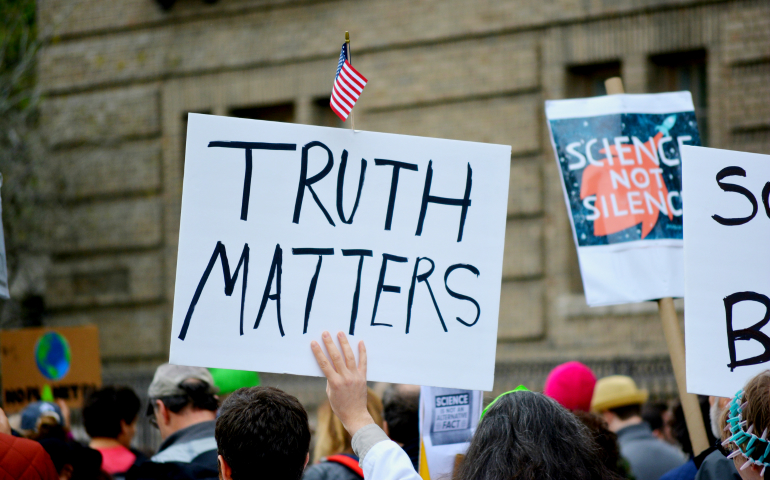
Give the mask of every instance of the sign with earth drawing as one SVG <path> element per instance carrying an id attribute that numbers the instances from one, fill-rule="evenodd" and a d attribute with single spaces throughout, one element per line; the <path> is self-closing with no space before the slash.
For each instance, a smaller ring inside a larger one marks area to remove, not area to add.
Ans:
<path id="1" fill-rule="evenodd" d="M 29 403 L 41 400 L 63 399 L 72 407 L 80 407 L 87 393 L 101 385 L 101 370 L 98 331 L 96 326 L 45 328 L 31 328 L 0 331 L 0 359 L 2 371 L 2 397 L 4 410 L 8 413 L 13 413 L 21 410 Z"/>
<path id="2" fill-rule="evenodd" d="M 618 95 L 546 102 L 546 113 L 556 159 L 560 170 L 565 199 L 573 230 L 587 303 L 592 306 L 636 302 L 666 297 L 681 297 L 684 293 L 682 244 L 681 149 L 683 145 L 701 145 L 691 96 L 688 91 L 662 94 Z"/>

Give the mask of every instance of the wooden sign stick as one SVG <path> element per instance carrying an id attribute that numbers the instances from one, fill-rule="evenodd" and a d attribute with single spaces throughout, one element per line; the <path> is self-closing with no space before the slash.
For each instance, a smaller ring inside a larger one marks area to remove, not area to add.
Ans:
<path id="1" fill-rule="evenodd" d="M 663 298 L 658 300 L 659 311 L 663 329 L 666 340 L 684 414 L 694 454 L 696 455 L 705 450 L 709 447 L 708 440 L 699 403 L 696 395 L 687 393 L 686 384 L 685 356 L 684 339 L 672 298 Z M 604 82 L 608 95 L 624 93 L 624 87 L 620 77 L 611 77 Z"/>

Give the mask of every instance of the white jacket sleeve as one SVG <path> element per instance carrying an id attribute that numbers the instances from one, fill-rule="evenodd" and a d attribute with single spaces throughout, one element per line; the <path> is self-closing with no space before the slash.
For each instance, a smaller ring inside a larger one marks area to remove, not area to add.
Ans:
<path id="1" fill-rule="evenodd" d="M 364 472 L 364 479 L 369 480 L 422 480 L 415 470 L 409 457 L 399 445 L 388 439 L 387 435 L 376 425 L 370 424 L 358 431 L 352 440 L 353 451 L 359 456 L 359 462 Z"/>

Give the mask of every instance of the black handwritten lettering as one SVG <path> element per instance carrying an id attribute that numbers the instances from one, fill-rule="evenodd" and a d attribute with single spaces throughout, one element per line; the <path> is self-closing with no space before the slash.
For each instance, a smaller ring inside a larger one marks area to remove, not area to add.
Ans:
<path id="1" fill-rule="evenodd" d="M 240 258 L 236 268 L 232 276 L 230 274 L 230 268 L 226 253 L 226 248 L 220 240 L 216 245 L 214 251 L 197 287 L 192 300 L 190 304 L 178 338 L 184 341 L 187 333 L 194 310 L 199 300 L 209 276 L 215 264 L 218 257 L 221 259 L 225 285 L 224 292 L 226 296 L 231 296 L 233 292 L 241 266 L 244 265 L 244 273 L 242 285 L 242 293 L 240 313 L 240 335 L 243 335 L 243 317 L 247 283 L 248 271 L 249 249 L 248 244 L 245 244 Z"/>
<path id="2" fill-rule="evenodd" d="M 279 244 L 276 244 L 274 255 L 266 285 L 261 302 L 256 321 L 253 328 L 257 329 L 261 320 L 268 300 L 272 300 L 276 301 L 277 320 L 280 333 L 282 337 L 285 335 L 282 325 L 281 316 L 281 285 L 282 263 L 282 250 Z M 271 295 L 270 292 L 274 278 L 276 278 L 276 293 Z"/>
<path id="3" fill-rule="evenodd" d="M 408 299 L 407 317 L 406 324 L 406 329 L 405 333 L 408 334 L 409 332 L 411 320 L 411 313 L 415 290 L 416 284 L 421 282 L 425 282 L 442 326 L 444 333 L 448 331 L 435 298 L 428 280 L 428 277 L 433 273 L 435 266 L 434 262 L 429 257 L 417 257 L 415 264 L 410 287 Z M 430 269 L 425 273 L 417 275 L 419 265 L 422 260 L 427 260 L 430 264 Z"/>
<path id="4" fill-rule="evenodd" d="M 382 292 L 400 293 L 401 289 L 399 286 L 384 285 L 387 265 L 387 261 L 391 261 L 399 263 L 405 263 L 409 260 L 405 257 L 402 257 L 385 253 L 384 253 L 378 281 L 372 317 L 371 324 L 373 326 L 385 326 L 392 327 L 392 324 L 379 323 L 375 323 L 375 319 L 379 302 L 380 296 Z"/>
<path id="5" fill-rule="evenodd" d="M 480 305 L 476 300 L 468 296 L 454 292 L 453 290 L 448 287 L 448 279 L 450 274 L 457 269 L 465 269 L 470 271 L 478 277 L 480 273 L 478 269 L 472 265 L 466 264 L 456 264 L 451 266 L 446 270 L 444 278 L 445 287 L 447 291 L 452 297 L 463 300 L 466 300 L 474 304 L 477 310 L 477 314 L 475 320 L 471 323 L 466 322 L 459 317 L 456 317 L 457 321 L 469 327 L 473 326 L 478 322 L 480 315 Z"/>
<path id="6" fill-rule="evenodd" d="M 365 174 L 367 166 L 367 161 L 362 158 L 361 163 L 361 169 L 358 188 L 356 198 L 349 219 L 345 219 L 343 207 L 343 195 L 344 179 L 346 168 L 348 154 L 347 150 L 343 150 L 338 174 L 336 203 L 337 211 L 341 221 L 346 224 L 351 224 L 359 204 L 360 199 L 365 178 Z"/>
<path id="7" fill-rule="evenodd" d="M 267 150 L 290 151 L 296 151 L 296 144 L 267 143 L 257 142 L 240 142 L 218 141 L 209 142 L 208 147 L 237 148 L 245 149 L 246 160 L 240 220 L 247 221 L 252 174 L 252 150 Z"/>
<path id="8" fill-rule="evenodd" d="M 433 203 L 445 205 L 461 206 L 461 211 L 459 228 L 457 242 L 461 242 L 468 209 L 471 205 L 470 195 L 472 186 L 472 170 L 468 162 L 465 193 L 463 199 L 453 199 L 434 196 L 430 195 L 433 172 L 432 161 L 429 161 L 421 207 L 417 228 L 415 235 L 420 236 L 422 232 L 424 222 L 427 210 L 428 203 Z"/>
<path id="9" fill-rule="evenodd" d="M 418 165 L 398 161 L 383 159 L 375 159 L 375 166 L 393 166 L 391 185 L 385 224 L 385 230 L 391 230 L 392 221 L 398 184 L 400 169 L 415 171 L 418 171 Z"/>
<path id="10" fill-rule="evenodd" d="M 293 223 L 298 224 L 305 190 L 308 189 L 313 197 L 316 203 L 320 208 L 327 220 L 332 226 L 336 226 L 331 217 L 315 192 L 312 185 L 324 178 L 331 170 L 334 162 L 332 152 L 326 145 L 319 141 L 312 141 L 305 145 L 302 149 L 300 179 L 298 187 L 293 218 Z M 308 161 L 308 151 L 314 147 L 321 147 L 327 152 L 328 158 L 326 166 L 322 170 L 322 171 L 307 179 Z"/>
<path id="11" fill-rule="evenodd" d="M 372 257 L 372 250 L 354 249 L 342 249 L 343 256 L 360 256 L 357 273 L 356 285 L 352 303 L 350 324 L 349 329 L 349 335 L 354 335 L 359 303 L 361 278 L 364 257 Z"/>
<path id="12" fill-rule="evenodd" d="M 736 166 L 731 166 L 723 169 L 717 173 L 716 178 L 717 183 L 721 189 L 727 192 L 733 192 L 742 194 L 752 203 L 752 212 L 748 217 L 736 218 L 724 218 L 716 214 L 712 216 L 714 220 L 723 225 L 730 226 L 734 226 L 744 224 L 754 218 L 758 210 L 758 204 L 756 199 L 752 193 L 747 189 L 739 185 L 722 182 L 723 179 L 729 176 L 737 176 L 746 177 L 746 173 L 744 169 Z"/>
<path id="13" fill-rule="evenodd" d="M 292 248 L 292 255 L 318 255 L 318 260 L 315 272 L 311 280 L 306 301 L 304 320 L 303 334 L 307 333 L 310 313 L 311 309 L 322 264 L 323 255 L 334 255 L 334 248 Z"/>
<path id="14" fill-rule="evenodd" d="M 733 372 L 736 367 L 760 364 L 766 362 L 770 361 L 770 337 L 761 332 L 761 328 L 768 324 L 770 320 L 770 298 L 764 295 L 753 292 L 747 291 L 732 294 L 724 298 L 728 343 L 728 348 L 730 356 L 730 363 L 727 365 Z M 762 320 L 747 328 L 735 330 L 733 328 L 733 306 L 742 301 L 754 301 L 763 304 L 766 310 Z M 764 350 L 762 354 L 747 359 L 737 360 L 736 356 L 735 341 L 747 341 L 754 340 L 758 342 L 763 346 Z"/>

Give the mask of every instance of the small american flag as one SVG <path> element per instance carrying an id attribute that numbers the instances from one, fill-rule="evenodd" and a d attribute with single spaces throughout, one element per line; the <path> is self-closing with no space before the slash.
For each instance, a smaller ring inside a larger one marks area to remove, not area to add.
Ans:
<path id="1" fill-rule="evenodd" d="M 350 114 L 355 104 L 362 92 L 368 80 L 352 67 L 348 60 L 348 48 L 347 43 L 343 43 L 341 51 L 331 97 L 330 102 L 331 108 L 340 119 L 344 122 Z"/>

